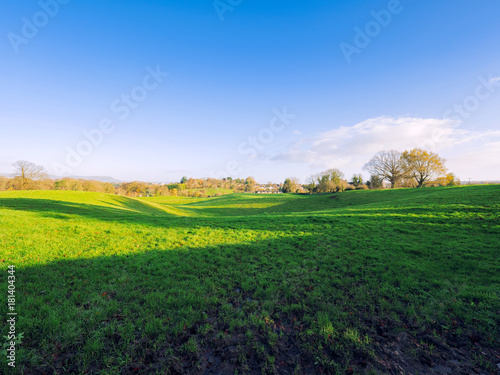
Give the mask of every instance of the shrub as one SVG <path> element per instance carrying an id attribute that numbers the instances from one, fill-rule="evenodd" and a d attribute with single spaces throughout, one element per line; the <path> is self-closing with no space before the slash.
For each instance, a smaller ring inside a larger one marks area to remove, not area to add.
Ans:
<path id="1" fill-rule="evenodd" d="M 335 191 L 337 192 L 341 191 L 341 192 L 345 191 L 348 184 L 346 180 L 340 180 L 336 185 Z"/>
<path id="2" fill-rule="evenodd" d="M 348 185 L 345 187 L 345 191 L 356 190 L 356 187 L 353 185 Z"/>
<path id="3" fill-rule="evenodd" d="M 358 185 L 356 188 L 356 190 L 365 190 L 369 189 L 367 185 L 361 184 L 362 185 Z"/>
<path id="4" fill-rule="evenodd" d="M 383 188 L 383 186 L 382 179 L 376 175 L 374 174 L 372 174 L 369 181 L 369 188 L 372 189 L 376 189 Z"/>

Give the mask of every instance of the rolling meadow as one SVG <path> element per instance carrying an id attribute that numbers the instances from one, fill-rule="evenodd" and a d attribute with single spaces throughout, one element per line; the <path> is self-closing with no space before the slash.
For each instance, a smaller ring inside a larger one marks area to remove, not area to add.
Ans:
<path id="1" fill-rule="evenodd" d="M 2 319 L 6 319 L 8 265 L 15 265 L 17 332 L 21 334 L 15 371 L 0 361 L 0 374 L 385 374 L 497 373 L 500 360 L 500 184 L 416 189 L 362 190 L 313 195 L 283 194 L 232 194 L 209 198 L 166 197 L 134 198 L 100 193 L 61 191 L 22 191 L 0 192 L 0 274 Z M 7 334 L 7 325 L 2 325 L 2 336 Z"/>

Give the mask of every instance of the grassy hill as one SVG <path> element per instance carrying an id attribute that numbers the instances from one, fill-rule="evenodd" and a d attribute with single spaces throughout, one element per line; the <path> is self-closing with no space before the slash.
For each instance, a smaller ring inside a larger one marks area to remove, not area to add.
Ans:
<path id="1" fill-rule="evenodd" d="M 331 195 L 267 195 L 235 194 L 211 198 L 160 197 L 135 199 L 105 194 L 61 191 L 0 192 L 0 281 L 7 292 L 7 265 L 16 265 L 16 309 L 20 315 L 15 331 L 25 333 L 17 353 L 17 373 L 36 374 L 150 374 L 198 374 L 268 373 L 299 374 L 328 373 L 349 374 L 401 372 L 414 373 L 472 373 L 474 368 L 485 373 L 495 373 L 499 361 L 500 219 L 500 185 L 441 188 L 352 191 Z M 0 293 L 1 313 L 6 317 L 7 293 Z M 9 373 L 5 358 L 0 363 L 0 373 Z"/>

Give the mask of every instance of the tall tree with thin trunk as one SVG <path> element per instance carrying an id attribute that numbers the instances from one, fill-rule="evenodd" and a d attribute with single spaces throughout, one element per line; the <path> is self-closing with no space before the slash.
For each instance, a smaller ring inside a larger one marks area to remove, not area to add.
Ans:
<path id="1" fill-rule="evenodd" d="M 413 150 L 403 152 L 402 157 L 405 164 L 408 175 L 415 179 L 418 187 L 422 187 L 426 181 L 435 177 L 441 176 L 446 173 L 446 169 L 445 165 L 446 159 L 440 157 L 438 154 L 417 148 L 411 149 Z"/>
<path id="2" fill-rule="evenodd" d="M 30 180 L 39 180 L 45 178 L 46 176 L 45 168 L 43 166 L 37 165 L 31 162 L 25 161 L 16 161 L 13 165 L 16 170 L 16 176 L 20 181 L 20 189 L 24 190 Z"/>
<path id="3" fill-rule="evenodd" d="M 397 182 L 406 175 L 406 166 L 402 159 L 402 155 L 399 151 L 391 150 L 389 151 L 381 151 L 374 155 L 366 165 L 362 168 L 368 171 L 371 175 L 375 175 L 382 179 L 388 180 L 391 184 L 391 188 L 395 187 Z"/>

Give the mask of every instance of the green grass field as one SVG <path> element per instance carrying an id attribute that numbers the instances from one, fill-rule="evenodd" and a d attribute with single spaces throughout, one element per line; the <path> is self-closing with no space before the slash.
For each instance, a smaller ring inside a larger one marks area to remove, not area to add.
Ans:
<path id="1" fill-rule="evenodd" d="M 454 374 L 495 373 L 500 357 L 500 299 L 500 185 L 440 188 L 352 191 L 325 196 L 235 194 L 212 198 L 163 197 L 134 199 L 106 194 L 58 191 L 0 192 L 0 299 L 2 319 L 7 320 L 7 266 L 16 265 L 16 333 L 24 333 L 16 353 L 16 370 L 10 370 L 2 353 L 0 373 L 31 374 L 313 374 L 439 373 L 438 368 L 452 369 Z M 2 336 L 7 334 L 7 325 L 2 325 Z"/>

